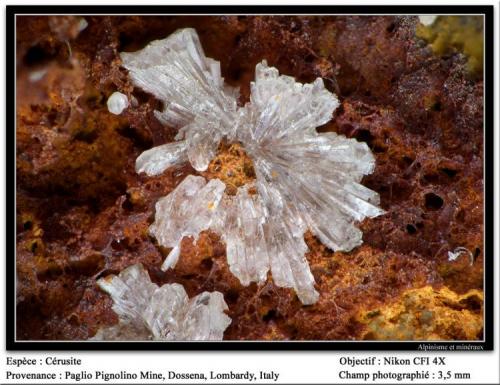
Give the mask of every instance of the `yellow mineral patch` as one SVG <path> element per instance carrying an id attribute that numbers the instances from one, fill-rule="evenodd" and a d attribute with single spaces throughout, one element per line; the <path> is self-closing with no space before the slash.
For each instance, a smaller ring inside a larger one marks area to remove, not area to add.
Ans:
<path id="1" fill-rule="evenodd" d="M 440 16 L 433 24 L 426 26 L 422 24 L 418 25 L 416 33 L 418 37 L 422 38 L 429 43 L 434 53 L 438 55 L 447 55 L 456 51 L 461 52 L 468 57 L 468 69 L 472 74 L 479 75 L 483 69 L 483 47 L 484 39 L 483 16 Z"/>
<path id="2" fill-rule="evenodd" d="M 362 310 L 359 314 L 358 320 L 367 326 L 362 339 L 369 340 L 476 340 L 482 338 L 483 322 L 483 292 L 474 289 L 462 295 L 457 294 L 446 287 L 437 290 L 429 286 L 416 289 L 411 289 L 403 292 L 397 301 L 372 310 Z"/>
<path id="3" fill-rule="evenodd" d="M 255 178 L 255 173 L 252 160 L 245 152 L 242 145 L 238 143 L 229 144 L 221 142 L 219 146 L 217 155 L 210 163 L 207 170 L 202 175 L 208 179 L 213 179 L 217 178 L 224 182 L 227 186 L 225 191 L 229 195 L 235 195 L 238 188 L 254 180 Z"/>
<path id="4" fill-rule="evenodd" d="M 103 280 L 107 283 L 111 283 L 113 280 L 114 276 L 113 275 L 109 275 L 103 278 Z"/>

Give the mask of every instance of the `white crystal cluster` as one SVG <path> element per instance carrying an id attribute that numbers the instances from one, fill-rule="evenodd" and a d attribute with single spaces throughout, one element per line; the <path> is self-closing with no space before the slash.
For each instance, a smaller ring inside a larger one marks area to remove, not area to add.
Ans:
<path id="1" fill-rule="evenodd" d="M 231 322 L 230 318 L 223 311 L 228 309 L 221 292 L 203 292 L 190 300 L 181 284 L 166 284 L 160 287 L 152 283 L 147 272 L 140 263 L 124 269 L 118 276 L 110 276 L 99 280 L 97 285 L 111 296 L 114 302 L 113 309 L 119 317 L 119 323 L 114 326 L 100 329 L 92 340 L 188 340 L 192 341 L 207 340 L 222 340 L 224 331 Z"/>
<path id="2" fill-rule="evenodd" d="M 474 262 L 474 257 L 471 251 L 464 247 L 457 247 L 453 251 L 448 251 L 448 261 L 456 261 L 460 256 L 460 255 L 464 254 L 468 256 L 470 261 L 471 266 Z"/>
<path id="3" fill-rule="evenodd" d="M 109 112 L 116 115 L 120 115 L 129 105 L 129 102 L 127 96 L 122 93 L 118 92 L 115 92 L 108 98 L 107 103 L 107 107 Z"/>
<path id="4" fill-rule="evenodd" d="M 419 17 L 418 15 L 419 21 L 419 22 L 425 26 L 429 26 L 433 24 L 439 16 L 440 15 L 420 15 Z"/>
<path id="5" fill-rule="evenodd" d="M 307 250 L 303 235 L 308 228 L 327 246 L 334 250 L 348 251 L 362 243 L 362 234 L 354 222 L 382 214 L 377 193 L 360 184 L 362 177 L 373 172 L 375 160 L 367 145 L 334 133 L 318 133 L 315 128 L 328 122 L 339 104 L 337 97 L 326 89 L 321 78 L 310 84 L 297 83 L 293 77 L 281 75 L 264 61 L 256 66 L 255 81 L 251 83 L 251 101 L 241 108 L 237 103 L 237 91 L 225 85 L 218 62 L 205 56 L 195 29 L 182 29 L 162 40 L 154 41 L 140 51 L 121 54 L 123 65 L 128 70 L 133 83 L 164 102 L 164 111 L 155 111 L 157 118 L 165 124 L 179 129 L 175 142 L 152 148 L 139 156 L 136 162 L 136 171 L 156 176 L 172 165 L 187 161 L 198 171 L 205 171 L 216 153 L 220 141 L 240 142 L 253 161 L 256 177 L 254 184 L 241 187 L 235 196 L 224 194 L 225 183 L 217 179 L 206 182 L 203 177 L 189 176 L 172 192 L 157 203 L 155 221 L 149 230 L 161 245 L 173 249 L 163 264 L 164 269 L 174 267 L 179 257 L 181 239 L 185 236 L 197 237 L 202 230 L 211 229 L 219 233 L 226 244 L 227 259 L 231 270 L 243 285 L 266 281 L 269 269 L 277 286 L 294 288 L 303 304 L 311 304 L 317 301 L 318 294 L 314 287 L 314 278 L 305 257 Z M 258 194 L 249 194 L 249 187 L 255 187 Z"/>

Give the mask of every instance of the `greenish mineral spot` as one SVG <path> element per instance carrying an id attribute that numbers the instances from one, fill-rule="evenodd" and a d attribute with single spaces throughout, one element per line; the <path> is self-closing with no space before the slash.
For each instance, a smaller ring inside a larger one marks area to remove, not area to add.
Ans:
<path id="1" fill-rule="evenodd" d="M 467 65 L 470 73 L 477 76 L 481 74 L 483 70 L 483 53 L 484 31 L 483 16 L 439 16 L 433 24 L 427 26 L 419 24 L 416 32 L 417 36 L 427 41 L 430 45 L 434 53 L 438 55 L 447 55 L 457 51 L 466 55 L 468 59 Z"/>

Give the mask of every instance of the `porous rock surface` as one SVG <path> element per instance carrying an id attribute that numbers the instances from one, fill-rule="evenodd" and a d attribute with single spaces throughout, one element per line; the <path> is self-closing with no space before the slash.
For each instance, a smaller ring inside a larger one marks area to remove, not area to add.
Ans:
<path id="1" fill-rule="evenodd" d="M 385 334 L 371 329 L 365 314 L 378 311 L 381 317 L 403 307 L 412 290 L 423 288 L 416 297 L 423 308 L 437 306 L 434 291 L 441 290 L 461 303 L 462 311 L 439 311 L 440 324 L 455 327 L 432 329 L 434 339 L 482 338 L 482 310 L 477 301 L 461 301 L 483 291 L 483 82 L 467 72 L 467 59 L 459 54 L 436 56 L 424 41 L 415 36 L 417 17 L 192 17 L 86 17 L 88 26 L 79 32 L 77 18 L 56 22 L 49 17 L 22 17 L 17 26 L 17 339 L 88 339 L 100 328 L 118 323 L 110 297 L 98 288 L 96 280 L 142 262 L 155 284 L 180 283 L 191 298 L 204 291 L 223 293 L 232 322 L 224 334 L 224 339 L 382 339 Z M 176 269 L 163 272 L 160 267 L 169 250 L 162 250 L 148 234 L 156 202 L 171 191 L 188 175 L 197 173 L 187 163 L 152 178 L 134 173 L 134 161 L 143 150 L 172 141 L 176 131 L 159 123 L 152 112 L 162 106 L 150 95 L 134 90 L 137 101 L 117 117 L 107 112 L 106 101 L 117 90 L 131 98 L 132 86 L 120 64 L 119 51 L 133 51 L 182 27 L 196 28 L 207 55 L 221 62 L 222 74 L 228 83 L 241 89 L 240 102 L 247 102 L 255 65 L 264 58 L 281 72 L 307 83 L 320 76 L 342 102 L 333 120 L 321 128 L 366 142 L 375 154 L 375 172 L 363 179 L 363 184 L 380 194 L 384 216 L 362 221 L 363 245 L 347 253 L 330 251 L 309 232 L 304 236 L 310 252 L 306 254 L 320 297 L 316 304 L 304 307 L 291 289 L 278 288 L 271 282 L 243 287 L 229 271 L 220 237 L 208 231 L 203 232 L 195 245 L 185 237 Z M 466 255 L 449 262 L 448 252 L 462 246 L 473 252 L 473 264 Z M 390 336 L 428 336 L 418 321 L 404 326 L 415 330 Z"/>

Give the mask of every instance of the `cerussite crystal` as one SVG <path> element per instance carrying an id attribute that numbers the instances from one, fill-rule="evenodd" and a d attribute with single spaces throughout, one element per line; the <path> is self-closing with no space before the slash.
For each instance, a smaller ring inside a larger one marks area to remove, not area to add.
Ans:
<path id="1" fill-rule="evenodd" d="M 119 92 L 115 92 L 108 98 L 107 103 L 108 111 L 113 114 L 118 115 L 122 113 L 129 105 L 129 102 L 127 96 Z"/>
<path id="2" fill-rule="evenodd" d="M 377 193 L 360 184 L 362 177 L 373 172 L 375 160 L 367 145 L 334 133 L 318 133 L 315 128 L 328 122 L 339 104 L 337 97 L 326 89 L 320 77 L 310 84 L 297 83 L 293 77 L 282 75 L 264 60 L 256 66 L 255 81 L 251 83 L 250 102 L 240 108 L 237 104 L 237 91 L 224 85 L 219 63 L 205 56 L 196 33 L 193 29 L 182 29 L 163 40 L 153 42 L 140 51 L 120 54 L 134 84 L 164 101 L 164 111 L 156 111 L 156 117 L 165 124 L 179 128 L 177 141 L 150 149 L 139 156 L 136 163 L 136 170 L 151 175 L 159 174 L 172 165 L 188 160 L 197 171 L 205 171 L 214 156 L 221 140 L 240 143 L 254 164 L 256 179 L 253 184 L 240 187 L 234 197 L 223 193 L 224 183 L 215 178 L 206 184 L 202 177 L 189 177 L 157 205 L 154 223 L 149 230 L 162 246 L 173 248 L 163 265 L 164 269 L 174 267 L 180 253 L 179 246 L 183 236 L 195 236 L 209 228 L 220 234 L 226 245 L 227 257 L 231 272 L 244 284 L 266 281 L 269 268 L 277 286 L 294 288 L 303 304 L 316 303 L 318 296 L 305 254 L 309 250 L 302 237 L 308 228 L 327 246 L 334 250 L 348 251 L 362 243 L 362 234 L 354 222 L 383 214 Z M 257 194 L 249 194 L 249 187 L 255 187 Z"/>
<path id="3" fill-rule="evenodd" d="M 230 318 L 223 312 L 228 309 L 221 293 L 217 292 L 203 292 L 190 300 L 181 284 L 166 284 L 160 287 L 152 283 L 147 272 L 140 263 L 124 269 L 118 276 L 111 276 L 98 280 L 98 285 L 113 298 L 113 309 L 119 317 L 119 323 L 114 326 L 100 329 L 93 339 L 98 340 L 222 340 L 224 331 L 231 322 Z"/>
<path id="4" fill-rule="evenodd" d="M 188 175 L 177 187 L 172 193 L 161 199 L 156 204 L 156 212 L 155 221 L 150 227 L 150 233 L 154 235 L 160 244 L 166 247 L 172 247 L 173 249 L 167 257 L 162 267 L 166 271 L 169 267 L 174 267 L 178 259 L 180 250 L 180 242 L 184 236 L 192 236 L 196 239 L 200 232 L 208 228 L 213 220 L 213 215 L 223 195 L 225 188 L 224 183 L 217 179 L 213 179 L 207 183 L 203 177 Z"/>

